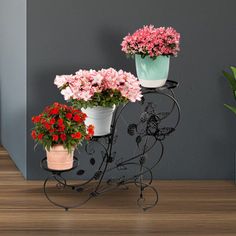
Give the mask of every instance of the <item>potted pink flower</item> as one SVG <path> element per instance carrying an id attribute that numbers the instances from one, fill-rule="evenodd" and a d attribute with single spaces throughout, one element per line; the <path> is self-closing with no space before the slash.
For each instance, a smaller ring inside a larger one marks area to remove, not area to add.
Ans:
<path id="1" fill-rule="evenodd" d="M 180 35 L 176 30 L 171 27 L 164 28 L 166 27 L 155 28 L 152 24 L 139 29 L 132 34 L 125 36 L 122 43 L 121 42 L 122 49 L 127 55 L 135 58 L 136 71 L 141 84 L 144 87 L 160 87 L 164 85 L 166 81 L 168 76 L 169 68 L 170 56 L 177 56 L 180 49 L 179 47 Z"/>
<path id="2" fill-rule="evenodd" d="M 56 76 L 54 83 L 60 90 L 62 95 L 64 95 L 64 99 L 72 103 L 74 107 L 81 108 L 83 112 L 87 114 L 86 124 L 89 123 L 95 126 L 94 135 L 97 136 L 102 136 L 110 133 L 110 129 L 112 118 L 112 116 L 115 106 L 125 103 L 129 101 L 134 102 L 137 100 L 141 100 L 141 88 L 139 82 L 135 76 L 130 73 L 121 70 L 117 71 L 112 68 L 107 69 L 102 69 L 97 71 L 93 70 L 80 70 L 73 75 L 64 75 Z"/>
<path id="3" fill-rule="evenodd" d="M 94 131 L 94 127 L 91 125 L 86 126 L 84 122 L 86 118 L 86 114 L 85 114 L 79 110 L 72 107 L 57 103 L 54 103 L 53 105 L 46 107 L 42 113 L 36 116 L 31 117 L 34 124 L 31 134 L 33 139 L 38 143 L 43 145 L 46 150 L 47 156 L 47 164 L 49 169 L 56 170 L 62 170 L 71 169 L 73 165 L 73 154 L 76 146 L 78 146 L 85 139 L 89 140 L 93 135 Z"/>

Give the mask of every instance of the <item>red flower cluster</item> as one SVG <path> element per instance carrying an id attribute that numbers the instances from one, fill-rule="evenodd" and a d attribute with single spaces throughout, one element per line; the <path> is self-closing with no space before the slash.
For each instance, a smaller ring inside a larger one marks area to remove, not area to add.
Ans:
<path id="1" fill-rule="evenodd" d="M 81 132 L 76 132 L 76 133 L 71 135 L 72 137 L 72 138 L 76 139 L 80 139 L 82 136 Z"/>
<path id="2" fill-rule="evenodd" d="M 36 139 L 37 138 L 37 134 L 35 130 L 33 130 L 31 134 L 33 139 Z"/>
<path id="3" fill-rule="evenodd" d="M 94 135 L 94 126 L 93 125 L 89 125 L 87 128 L 87 133 L 88 131 L 87 137 L 86 135 L 85 139 L 88 140 Z"/>
<path id="4" fill-rule="evenodd" d="M 92 136 L 94 135 L 94 126 L 93 125 L 89 125 L 87 129 L 89 135 Z"/>
<path id="5" fill-rule="evenodd" d="M 79 110 L 69 106 L 57 103 L 55 103 L 51 106 L 47 106 L 44 110 L 40 115 L 32 117 L 32 121 L 35 126 L 31 134 L 33 139 L 41 143 L 46 147 L 50 142 L 50 145 L 59 144 L 63 144 L 67 145 L 74 146 L 81 142 L 84 138 L 89 139 L 93 136 L 94 132 L 94 127 L 91 125 L 87 127 L 85 126 L 84 122 L 87 116 Z"/>

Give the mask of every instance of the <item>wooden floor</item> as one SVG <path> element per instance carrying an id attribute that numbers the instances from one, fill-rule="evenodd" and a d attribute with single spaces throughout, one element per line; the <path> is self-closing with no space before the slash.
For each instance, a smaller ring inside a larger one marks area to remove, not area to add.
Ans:
<path id="1" fill-rule="evenodd" d="M 236 236 L 236 187 L 233 182 L 229 181 L 156 181 L 155 184 L 159 190 L 160 198 L 158 206 L 150 211 L 144 212 L 136 206 L 136 193 L 135 189 L 126 190 L 119 195 L 117 191 L 95 199 L 91 201 L 81 209 L 74 209 L 66 212 L 51 205 L 46 199 L 43 194 L 42 187 L 42 181 L 25 181 L 14 165 L 10 160 L 6 152 L 0 147 L 0 236 L 20 236 L 43 235 L 58 236 L 83 235 L 88 236 L 92 235 L 101 236 L 123 235 L 128 236 L 140 235 L 145 236 L 167 236 L 202 235 L 223 236 L 225 235 Z"/>

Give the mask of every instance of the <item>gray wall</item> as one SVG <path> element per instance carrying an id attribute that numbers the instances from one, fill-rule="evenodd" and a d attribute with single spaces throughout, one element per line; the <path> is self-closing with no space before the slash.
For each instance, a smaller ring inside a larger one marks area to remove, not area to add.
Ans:
<path id="1" fill-rule="evenodd" d="M 39 167 L 39 161 L 45 153 L 39 148 L 35 153 L 30 135 L 31 123 L 31 116 L 40 112 L 44 106 L 55 101 L 64 101 L 53 84 L 53 80 L 56 74 L 71 73 L 80 68 L 94 68 L 109 67 L 122 68 L 135 73 L 134 62 L 126 59 L 120 50 L 120 43 L 123 36 L 144 24 L 170 25 L 176 28 L 182 35 L 182 51 L 178 58 L 171 60 L 170 78 L 180 82 L 180 87 L 175 91 L 182 108 L 182 120 L 177 132 L 167 139 L 165 143 L 166 149 L 165 157 L 156 170 L 154 174 L 156 178 L 173 179 L 228 179 L 233 178 L 233 162 L 235 146 L 235 130 L 236 126 L 235 117 L 222 106 L 223 102 L 234 103 L 226 81 L 221 77 L 221 70 L 229 65 L 234 64 L 236 59 L 234 46 L 236 38 L 234 10 L 236 6 L 235 0 L 228 0 L 226 5 L 224 0 L 192 1 L 140 1 L 122 0 L 118 1 L 102 0 L 97 5 L 95 1 L 61 0 L 31 0 L 27 2 L 27 13 L 25 0 L 1 0 L 0 15 L 1 32 L 0 43 L 1 111 L 1 140 L 20 169 L 30 179 L 44 178 L 45 174 Z M 94 171 L 88 166 L 86 158 L 82 154 L 79 159 L 86 170 L 87 176 Z M 129 150 L 126 145 L 128 137 L 124 136 L 120 148 L 122 153 Z M 26 14 L 27 16 L 27 86 L 26 83 Z M 27 130 L 25 125 L 26 117 L 26 85 L 27 87 Z M 26 136 L 27 138 L 27 164 L 26 161 Z"/>
<path id="2" fill-rule="evenodd" d="M 29 0 L 27 7 L 27 80 L 27 122 L 27 162 L 28 178 L 42 178 L 45 174 L 39 167 L 39 161 L 45 153 L 40 149 L 34 152 L 33 143 L 30 136 L 31 122 L 31 116 L 40 112 L 44 106 L 56 101 L 64 102 L 53 82 L 55 74 L 72 73 L 80 68 L 93 68 L 110 67 L 121 68 L 135 73 L 134 62 L 126 59 L 119 49 L 122 37 L 145 24 L 153 24 L 157 26 L 170 25 L 176 28 L 182 34 L 181 45 L 181 52 L 178 58 L 171 60 L 170 78 L 180 82 L 180 87 L 175 91 L 182 108 L 182 120 L 177 132 L 165 141 L 166 150 L 165 157 L 154 173 L 156 178 L 175 179 L 233 179 L 233 162 L 235 146 L 235 132 L 236 124 L 235 117 L 222 106 L 224 102 L 233 102 L 230 91 L 226 82 L 221 75 L 221 70 L 236 62 L 235 45 L 236 40 L 235 21 L 236 0 L 230 0 L 226 2 L 222 0 L 174 1 L 165 1 L 155 0 L 143 1 L 121 0 L 117 1 L 105 0 L 96 1 L 62 0 Z M 92 173 L 91 169 L 86 165 L 87 173 Z M 81 157 L 81 163 L 85 164 L 85 158 Z M 123 143 L 129 142 L 124 138 Z"/>
<path id="3" fill-rule="evenodd" d="M 7 150 L 19 169 L 20 169 L 24 176 L 26 176 L 26 0 L 0 0 L 0 103 L 1 109 L 0 113 L 1 127 L 1 143 Z"/>

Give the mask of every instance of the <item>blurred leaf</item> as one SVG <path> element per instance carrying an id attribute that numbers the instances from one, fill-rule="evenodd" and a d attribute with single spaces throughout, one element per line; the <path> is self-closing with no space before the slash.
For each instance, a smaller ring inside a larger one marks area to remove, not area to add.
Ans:
<path id="1" fill-rule="evenodd" d="M 236 78 L 236 67 L 232 66 L 230 68 L 232 71 L 234 75 L 235 80 Z"/>
<path id="2" fill-rule="evenodd" d="M 234 77 L 230 73 L 223 71 L 223 75 L 225 76 L 228 81 L 230 85 L 232 90 L 233 90 L 234 97 L 236 98 L 235 96 L 236 86 L 236 81 Z"/>
<path id="3" fill-rule="evenodd" d="M 234 113 L 236 114 L 236 107 L 231 106 L 226 104 L 223 105 L 226 107 Z"/>

